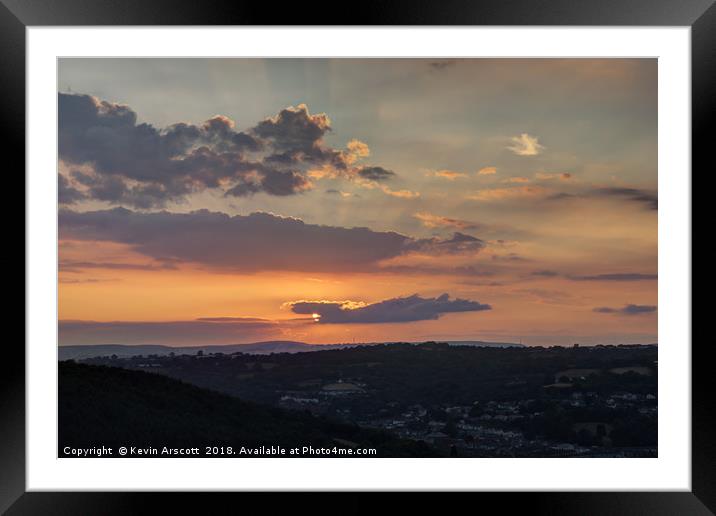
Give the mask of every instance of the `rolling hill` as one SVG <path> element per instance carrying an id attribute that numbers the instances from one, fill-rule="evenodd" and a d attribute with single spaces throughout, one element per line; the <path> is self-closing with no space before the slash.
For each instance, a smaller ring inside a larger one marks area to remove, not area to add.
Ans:
<path id="1" fill-rule="evenodd" d="M 161 375 L 111 367 L 59 362 L 59 453 L 62 457 L 64 447 L 80 448 L 134 446 L 143 448 L 224 446 L 256 448 L 262 446 L 301 447 L 307 445 L 315 447 L 368 447 L 377 449 L 377 457 L 435 456 L 435 452 L 424 443 L 398 439 L 382 431 L 362 429 L 354 425 L 337 423 L 302 412 L 295 412 L 243 401 L 234 397 L 204 389 Z"/>

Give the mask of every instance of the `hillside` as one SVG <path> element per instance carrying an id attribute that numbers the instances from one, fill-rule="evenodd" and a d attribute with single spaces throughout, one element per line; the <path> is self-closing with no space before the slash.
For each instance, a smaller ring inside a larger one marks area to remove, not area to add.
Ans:
<path id="1" fill-rule="evenodd" d="M 546 395 L 543 386 L 555 382 L 557 373 L 573 368 L 595 368 L 599 370 L 634 366 L 651 367 L 658 354 L 656 347 L 509 348 L 460 346 L 432 343 L 418 345 L 396 344 L 360 346 L 348 349 L 292 354 L 278 354 L 258 356 L 241 354 L 230 355 L 157 357 L 119 360 L 93 358 L 89 363 L 135 368 L 144 368 L 200 386 L 264 404 L 276 404 L 283 395 L 298 393 L 312 398 L 317 386 L 343 380 L 363 383 L 370 394 L 362 405 L 373 404 L 375 409 L 384 408 L 387 402 L 430 405 L 471 404 L 475 401 L 506 400 L 517 398 L 540 398 Z M 587 383 L 590 390 L 650 390 L 656 386 L 656 376 L 638 376 L 632 377 L 604 378 L 600 387 L 596 378 Z"/>
<path id="2" fill-rule="evenodd" d="M 325 447 L 358 445 L 377 449 L 377 456 L 403 457 L 410 456 L 430 457 L 435 453 L 425 444 L 395 438 L 384 432 L 361 429 L 353 425 L 336 423 L 302 412 L 294 412 L 243 401 L 236 398 L 197 387 L 160 375 L 111 367 L 59 362 L 59 454 L 65 446 L 88 448 L 97 446 L 180 447 L 227 446 L 239 447 L 280 446 L 288 448 L 307 445 Z"/>

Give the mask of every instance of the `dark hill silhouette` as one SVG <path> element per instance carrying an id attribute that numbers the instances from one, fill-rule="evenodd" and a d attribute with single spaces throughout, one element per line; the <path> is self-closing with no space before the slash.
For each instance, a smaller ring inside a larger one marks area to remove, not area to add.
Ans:
<path id="1" fill-rule="evenodd" d="M 306 413 L 288 411 L 243 401 L 233 397 L 197 387 L 160 375 L 111 367 L 80 364 L 70 362 L 59 362 L 59 455 L 65 446 L 80 448 L 107 446 L 116 449 L 121 446 L 154 447 L 199 447 L 210 446 L 256 447 L 265 446 L 300 447 L 306 445 L 317 447 L 347 447 L 346 443 L 377 449 L 377 456 L 399 457 L 404 456 L 433 456 L 435 452 L 423 443 L 398 439 L 380 431 L 360 429 L 356 426 L 329 421 Z"/>
<path id="2" fill-rule="evenodd" d="M 77 345 L 59 346 L 58 351 L 58 360 L 78 360 L 95 357 L 115 355 L 119 357 L 143 356 L 152 355 L 165 356 L 171 353 L 180 354 L 196 354 L 199 350 L 206 354 L 215 353 L 231 353 L 240 352 L 250 354 L 292 353 L 348 347 L 349 344 L 316 345 L 295 341 L 266 341 L 257 343 L 174 347 L 158 344 L 127 345 L 119 344 Z"/>
<path id="3" fill-rule="evenodd" d="M 204 345 L 175 347 L 158 344 L 145 344 L 133 345 L 115 344 L 83 345 L 66 345 L 58 347 L 58 360 L 79 360 L 98 357 L 115 355 L 122 358 L 142 355 L 147 356 L 151 355 L 166 356 L 171 353 L 178 354 L 195 354 L 201 350 L 204 354 L 219 353 L 229 354 L 238 352 L 247 354 L 264 355 L 275 353 L 296 353 L 349 348 L 361 345 L 375 345 L 384 343 L 368 343 L 310 344 L 302 342 L 281 340 L 241 344 Z M 523 345 L 514 343 L 474 341 L 447 341 L 450 346 L 460 346 L 498 348 L 525 347 Z"/>

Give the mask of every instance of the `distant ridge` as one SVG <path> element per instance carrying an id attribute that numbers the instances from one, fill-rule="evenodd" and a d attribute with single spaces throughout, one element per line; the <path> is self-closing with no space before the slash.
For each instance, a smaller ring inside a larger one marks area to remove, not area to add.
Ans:
<path id="1" fill-rule="evenodd" d="M 357 343 L 327 344 L 312 344 L 296 341 L 265 341 L 256 343 L 240 344 L 175 347 L 163 345 L 130 345 L 116 344 L 59 346 L 58 351 L 58 360 L 79 360 L 98 357 L 115 355 L 121 358 L 139 355 L 146 356 L 150 355 L 189 354 L 193 355 L 200 351 L 206 354 L 215 353 L 233 354 L 238 352 L 250 354 L 265 355 L 273 353 L 296 353 L 347 348 L 364 345 L 389 344 L 391 343 Z M 521 344 L 497 342 L 473 341 L 440 341 L 452 346 L 495 347 L 501 348 L 516 347 L 525 347 Z"/>
<path id="2" fill-rule="evenodd" d="M 508 348 L 522 348 L 527 346 L 517 343 L 498 342 L 476 341 L 445 341 L 448 345 L 453 346 L 485 347 Z"/>
<path id="3" fill-rule="evenodd" d="M 199 346 L 177 347 L 162 345 L 128 345 L 116 344 L 94 345 L 81 345 L 59 346 L 58 351 L 58 360 L 63 360 L 93 358 L 93 357 L 117 355 L 119 357 L 130 357 L 136 355 L 167 355 L 171 353 L 182 354 L 195 354 L 200 351 L 207 354 L 212 353 L 222 353 L 229 354 L 238 352 L 252 354 L 294 353 L 330 349 L 338 349 L 352 346 L 352 344 L 337 344 L 317 345 L 294 341 L 267 341 L 245 344 L 213 345 Z"/>

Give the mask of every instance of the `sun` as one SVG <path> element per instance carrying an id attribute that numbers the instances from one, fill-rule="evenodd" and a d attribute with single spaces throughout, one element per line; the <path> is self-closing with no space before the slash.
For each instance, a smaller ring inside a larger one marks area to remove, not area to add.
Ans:
<path id="1" fill-rule="evenodd" d="M 315 322 L 319 322 L 321 318 L 321 315 L 313 312 L 312 317 L 314 321 Z"/>

